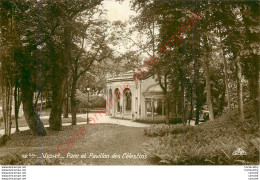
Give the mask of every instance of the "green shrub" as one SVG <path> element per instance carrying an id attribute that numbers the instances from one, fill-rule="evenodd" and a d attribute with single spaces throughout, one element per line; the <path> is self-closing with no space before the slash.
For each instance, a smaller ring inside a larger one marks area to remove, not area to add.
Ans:
<path id="1" fill-rule="evenodd" d="M 182 123 L 182 119 L 180 118 L 176 117 L 174 118 L 170 118 L 170 124 L 177 124 Z"/>
<path id="2" fill-rule="evenodd" d="M 4 156 L 1 156 L 0 159 L 0 164 L 3 165 L 12 165 L 23 164 L 23 158 L 17 154 L 15 153 L 11 154 L 8 154 Z"/>
<path id="3" fill-rule="evenodd" d="M 77 90 L 76 97 L 77 102 L 76 105 L 77 103 L 77 108 L 79 112 L 83 112 L 84 110 L 86 113 L 86 110 L 88 107 L 93 109 L 94 108 L 100 107 L 104 106 L 106 102 L 104 98 L 100 96 L 94 95 L 90 95 L 89 98 L 89 103 L 88 100 L 88 95 L 81 92 L 82 91 Z"/>
<path id="4" fill-rule="evenodd" d="M 152 125 L 145 128 L 144 127 L 144 131 L 145 135 L 150 136 L 164 136 L 168 131 L 169 133 L 169 126 L 164 124 L 160 124 L 156 125 Z"/>
<path id="5" fill-rule="evenodd" d="M 195 126 L 172 125 L 168 126 L 164 125 L 156 126 L 156 125 L 145 128 L 144 133 L 149 136 L 160 136 L 155 138 L 154 138 L 144 144 L 144 150 L 153 161 L 160 164 L 189 165 L 228 165 L 232 164 L 237 165 L 259 164 L 259 147 L 260 141 L 259 130 L 259 126 L 253 113 L 249 111 L 245 111 L 245 115 L 248 119 L 242 122 L 238 120 L 237 113 L 238 112 L 234 111 L 213 121 L 209 121 L 205 123 Z M 239 148 L 243 149 L 248 155 L 233 155 L 232 153 Z"/>
<path id="6" fill-rule="evenodd" d="M 45 158 L 41 160 L 42 159 L 34 158 L 33 159 L 27 158 L 22 158 L 21 155 L 20 155 L 16 153 L 12 153 L 0 157 L 0 165 L 60 165 L 62 164 L 59 159 L 51 159 Z"/>
<path id="7" fill-rule="evenodd" d="M 135 122 L 137 122 L 149 124 L 165 124 L 166 122 L 166 120 L 164 119 L 153 119 L 155 120 L 149 119 L 136 119 Z M 182 123 L 182 119 L 180 118 L 170 118 L 169 121 L 170 124 L 177 124 Z"/>
<path id="8" fill-rule="evenodd" d="M 252 135 L 248 135 L 243 137 L 239 137 L 236 133 L 232 134 L 231 132 L 228 136 L 223 135 L 222 132 L 210 135 L 206 131 L 199 129 L 200 130 L 191 131 L 185 134 L 173 134 L 162 137 L 155 138 L 144 144 L 144 150 L 152 160 L 160 164 L 187 165 L 218 165 L 241 164 L 255 164 L 259 163 L 259 152 L 256 147 L 251 145 L 250 142 Z M 248 154 L 244 156 L 236 156 L 231 154 L 238 148 L 241 148 Z"/>
<path id="9" fill-rule="evenodd" d="M 144 127 L 144 131 L 145 135 L 150 136 L 163 136 L 167 134 L 173 134 L 182 133 L 186 132 L 192 128 L 191 126 L 183 126 L 182 124 L 174 125 L 159 124 L 157 125 L 152 125 L 145 128 Z"/>

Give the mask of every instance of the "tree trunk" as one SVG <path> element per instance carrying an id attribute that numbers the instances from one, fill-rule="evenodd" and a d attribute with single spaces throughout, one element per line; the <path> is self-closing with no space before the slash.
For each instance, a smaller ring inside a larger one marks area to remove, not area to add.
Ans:
<path id="1" fill-rule="evenodd" d="M 195 89 L 196 101 L 196 106 L 195 125 L 198 125 L 199 123 L 199 113 L 201 106 L 200 100 L 201 101 L 200 97 L 200 93 L 204 93 L 202 92 L 200 92 L 199 89 L 199 83 L 198 85 L 199 81 L 198 82 L 199 74 L 199 70 L 197 64 L 198 66 L 197 59 L 195 59 L 194 68 L 194 85 Z"/>
<path id="2" fill-rule="evenodd" d="M 2 110 L 4 126 L 4 135 L 10 137 L 11 133 L 12 118 L 11 117 L 12 107 L 12 103 L 13 91 L 12 86 L 9 85 L 11 84 L 10 82 L 6 82 L 6 84 L 2 83 L 2 90 L 1 94 L 2 98 Z M 3 82 L 5 82 L 4 79 Z"/>
<path id="3" fill-rule="evenodd" d="M 72 121 L 72 125 L 76 125 L 77 120 L 76 117 L 77 112 L 76 101 L 75 94 L 76 96 L 76 78 L 73 78 L 72 86 L 71 91 L 71 109 Z"/>
<path id="4" fill-rule="evenodd" d="M 186 113 L 185 98 L 184 90 L 183 87 L 184 89 L 182 82 L 181 83 L 181 99 L 182 97 L 181 101 L 182 109 L 181 107 L 182 111 L 182 122 L 184 126 L 186 123 Z"/>
<path id="5" fill-rule="evenodd" d="M 189 123 L 190 126 L 190 122 L 193 117 L 193 92 L 192 83 L 190 86 L 190 107 L 191 105 L 190 110 Z"/>
<path id="6" fill-rule="evenodd" d="M 52 93 L 52 106 L 50 115 L 49 119 L 50 129 L 56 131 L 58 131 L 62 129 L 62 119 L 61 119 L 63 103 L 64 102 L 65 84 L 67 73 L 67 66 L 64 66 L 65 62 L 61 62 L 63 61 L 60 59 L 56 59 L 55 62 L 56 60 L 54 67 L 53 66 Z"/>
<path id="7" fill-rule="evenodd" d="M 228 107 L 228 111 L 232 110 L 231 109 L 231 103 L 230 94 L 230 90 L 228 84 L 228 79 L 227 66 L 227 62 L 224 52 L 224 48 L 223 48 L 221 35 L 220 34 L 220 39 L 222 54 L 223 59 L 224 63 L 224 74 L 225 84 L 227 96 Z"/>
<path id="8" fill-rule="evenodd" d="M 177 102 L 176 97 L 174 94 L 173 101 L 172 112 L 172 116 L 173 118 L 177 117 L 176 108 L 176 103 L 177 105 L 176 100 Z"/>
<path id="9" fill-rule="evenodd" d="M 256 93 L 256 97 L 254 101 L 254 104 L 256 112 L 256 118 L 258 125 L 260 120 L 259 109 L 260 106 L 259 105 L 260 97 L 259 99 L 260 89 L 259 75 L 259 71 L 258 70 L 258 75 L 256 85 L 257 83 L 256 88 L 258 89 L 255 90 L 257 94 Z"/>
<path id="10" fill-rule="evenodd" d="M 67 95 L 66 94 L 64 98 L 63 109 L 63 118 L 68 118 L 68 101 L 67 103 L 68 99 Z"/>
<path id="11" fill-rule="evenodd" d="M 238 55 L 236 59 L 236 64 L 237 80 L 237 89 L 238 105 L 239 119 L 240 121 L 244 121 L 244 113 L 243 100 L 243 96 L 242 92 L 243 94 L 242 85 L 242 76 L 241 67 L 240 60 L 240 56 Z"/>
<path id="12" fill-rule="evenodd" d="M 165 73 L 164 78 L 164 82 L 162 82 L 160 75 L 158 75 L 159 79 L 158 77 L 159 84 L 163 91 L 164 97 L 166 100 L 166 105 L 165 109 L 166 117 L 166 124 L 168 125 L 170 124 L 169 119 L 169 100 L 168 96 L 167 83 L 167 77 L 168 73 Z"/>
<path id="13" fill-rule="evenodd" d="M 260 118 L 259 111 L 259 105 L 260 97 L 259 99 L 260 91 L 260 83 L 259 78 L 260 80 L 259 65 L 260 65 L 259 62 L 258 57 L 254 57 L 255 62 L 254 63 L 254 70 L 253 68 L 250 80 L 250 98 L 253 99 L 254 103 L 254 107 L 256 114 L 256 121 L 259 125 L 260 120 L 258 119 Z"/>
<path id="14" fill-rule="evenodd" d="M 225 91 L 223 91 L 221 96 L 220 101 L 218 115 L 221 115 L 224 109 L 225 103 Z"/>
<path id="15" fill-rule="evenodd" d="M 21 98 L 23 105 L 23 109 L 25 118 L 28 124 L 30 129 L 34 135 L 45 136 L 46 134 L 46 132 L 42 122 L 39 117 L 35 110 L 33 102 L 33 92 L 30 77 L 30 73 L 26 72 L 25 72 L 22 78 L 21 85 L 21 91 L 22 95 Z"/>
<path id="16" fill-rule="evenodd" d="M 223 53 L 224 67 L 225 80 L 225 84 L 227 96 L 228 107 L 228 111 L 232 110 L 231 109 L 231 102 L 230 95 L 230 91 L 228 83 L 228 79 L 227 66 L 227 62 L 225 57 Z"/>
<path id="17" fill-rule="evenodd" d="M 8 129 L 9 127 L 8 132 L 8 136 L 12 135 L 11 134 L 12 120 L 12 116 L 11 118 L 12 112 L 12 102 L 13 98 L 12 100 L 13 96 L 13 89 L 11 85 L 9 88 L 8 99 L 9 103 L 8 107 L 9 113 L 8 120 L 9 118 L 9 124 Z"/>
<path id="18" fill-rule="evenodd" d="M 205 77 L 206 75 L 206 87 L 207 103 L 209 111 L 209 119 L 210 121 L 214 121 L 214 114 L 213 105 L 211 97 L 211 93 L 210 80 L 210 73 L 209 69 L 208 54 L 205 60 L 204 58 Z"/>
<path id="19" fill-rule="evenodd" d="M 65 84 L 66 88 L 65 86 L 66 89 L 64 101 L 63 106 L 63 116 L 64 118 L 68 118 L 68 79 L 66 79 L 66 86 Z"/>
<path id="20" fill-rule="evenodd" d="M 167 75 L 165 75 L 165 80 L 164 81 L 165 87 L 164 92 L 164 96 L 166 99 L 166 110 L 165 108 L 166 112 L 166 124 L 169 125 L 170 124 L 169 115 L 169 100 L 168 96 L 167 83 Z"/>
<path id="21" fill-rule="evenodd" d="M 186 103 L 185 94 L 184 81 L 184 77 L 183 72 L 180 68 L 179 73 L 180 71 L 181 86 L 181 101 L 182 117 L 182 121 L 183 125 L 186 125 L 187 121 L 186 123 L 187 120 L 186 115 Z"/>
<path id="22" fill-rule="evenodd" d="M 65 80 L 64 75 L 61 74 L 63 73 L 59 73 L 60 75 L 61 76 L 56 79 L 58 79 L 56 83 L 53 87 L 52 100 L 52 106 L 49 120 L 50 128 L 51 130 L 58 131 L 62 129 L 62 121 L 61 117 L 62 113 L 62 108 L 64 100 L 64 96 Z M 58 76 L 57 74 L 56 77 Z"/>
<path id="23" fill-rule="evenodd" d="M 196 116 L 195 125 L 198 125 L 199 124 L 199 120 L 200 108 L 201 108 L 199 102 L 198 104 L 199 98 L 197 98 L 196 101 L 197 101 L 196 106 Z"/>
<path id="24" fill-rule="evenodd" d="M 173 107 L 174 111 L 172 112 L 176 115 L 174 117 L 178 118 L 180 113 L 179 112 L 179 107 L 178 109 L 179 103 L 179 81 L 180 80 L 176 79 L 174 85 L 174 109 Z"/>
<path id="25" fill-rule="evenodd" d="M 19 101 L 18 103 L 19 99 L 18 101 L 19 95 L 19 90 L 17 81 L 16 81 L 14 93 L 14 97 L 15 109 L 15 118 L 16 128 L 16 132 L 19 132 L 18 120 L 19 112 Z"/>
<path id="26" fill-rule="evenodd" d="M 55 65 L 53 71 L 53 84 L 52 103 L 52 107 L 49 120 L 50 128 L 51 129 L 55 131 L 58 131 L 62 129 L 62 121 L 61 117 L 62 113 L 64 98 L 65 90 L 65 86 L 68 73 L 68 65 L 71 59 L 71 27 L 70 22 L 72 21 L 68 18 L 66 22 L 64 25 L 64 45 L 65 47 L 63 53 L 63 57 L 62 57 L 55 59 Z M 53 48 L 50 50 L 54 52 Z M 51 48 L 54 46 L 50 47 Z"/>
<path id="27" fill-rule="evenodd" d="M 165 112 L 166 114 L 166 124 L 169 125 L 170 124 L 169 117 L 169 100 L 166 100 Z"/>
<path id="28" fill-rule="evenodd" d="M 6 103 L 6 94 L 7 96 L 6 92 L 6 88 L 3 84 L 2 82 L 2 111 L 4 126 L 5 131 L 4 133 L 5 135 L 9 134 L 7 132 L 7 118 Z"/>

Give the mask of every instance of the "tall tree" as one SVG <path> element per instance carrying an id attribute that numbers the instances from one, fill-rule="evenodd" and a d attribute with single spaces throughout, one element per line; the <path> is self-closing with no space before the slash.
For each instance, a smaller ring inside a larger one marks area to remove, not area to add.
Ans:
<path id="1" fill-rule="evenodd" d="M 70 61 L 71 61 L 72 41 L 73 37 L 72 30 L 72 26 L 76 25 L 77 18 L 82 15 L 81 13 L 88 10 L 91 10 L 102 2 L 102 0 L 94 1 L 85 1 L 81 0 L 73 1 L 66 1 L 68 0 L 59 2 L 61 1 L 48 2 L 46 4 L 49 8 L 48 17 L 55 18 L 57 19 L 55 29 L 57 25 L 57 27 L 63 30 L 63 34 L 60 34 L 61 38 L 61 42 L 63 42 L 64 46 L 62 46 L 63 53 L 58 53 L 58 49 L 54 47 L 52 39 L 49 43 L 50 51 L 54 54 L 53 58 L 52 75 L 53 84 L 52 89 L 53 89 L 52 96 L 52 107 L 50 116 L 49 121 L 51 130 L 61 130 L 62 124 L 61 117 L 63 104 L 64 100 L 66 79 L 67 79 L 68 74 L 67 74 Z M 57 52 L 52 52 L 54 48 Z M 55 32 L 52 38 L 55 38 Z"/>
<path id="2" fill-rule="evenodd" d="M 36 37 L 32 38 L 32 29 L 29 29 L 30 25 L 34 24 L 34 22 L 38 22 L 38 16 L 35 16 L 34 11 L 37 7 L 33 1 L 28 1 L 24 2 L 16 1 L 5 0 L 1 2 L 0 6 L 1 16 L 1 42 L 11 43 L 15 46 L 1 46 L 4 48 L 11 49 L 10 53 L 12 57 L 13 65 L 15 65 L 18 72 L 16 73 L 21 77 L 20 86 L 22 95 L 21 100 L 23 104 L 23 108 L 25 117 L 28 124 L 33 133 L 37 135 L 45 135 L 46 132 L 41 121 L 39 117 L 35 111 L 33 104 L 33 86 L 34 82 L 33 78 L 35 71 L 33 71 L 35 66 L 34 65 L 35 61 L 34 57 L 37 45 L 38 45 Z M 10 37 L 7 33 L 12 33 L 11 39 L 7 38 Z M 12 24 L 11 30 L 9 25 Z M 39 29 L 35 28 L 36 32 Z M 33 33 L 37 34 L 35 31 Z"/>

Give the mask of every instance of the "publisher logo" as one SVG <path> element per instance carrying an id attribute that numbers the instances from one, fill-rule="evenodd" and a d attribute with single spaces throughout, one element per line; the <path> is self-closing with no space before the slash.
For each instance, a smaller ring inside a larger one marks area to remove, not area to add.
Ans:
<path id="1" fill-rule="evenodd" d="M 247 155 L 247 154 L 242 148 L 238 148 L 231 154 L 234 155 Z"/>

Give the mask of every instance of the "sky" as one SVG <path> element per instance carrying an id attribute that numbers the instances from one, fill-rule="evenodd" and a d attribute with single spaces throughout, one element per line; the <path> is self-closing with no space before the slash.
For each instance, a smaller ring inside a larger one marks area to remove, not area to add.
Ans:
<path id="1" fill-rule="evenodd" d="M 107 14 L 106 17 L 110 22 L 117 21 L 122 21 L 123 23 L 130 19 L 130 16 L 135 16 L 136 14 L 136 12 L 132 10 L 131 11 L 131 7 L 130 0 L 125 0 L 121 2 L 119 2 L 115 0 L 104 0 L 103 3 L 103 8 L 107 11 L 106 14 Z M 119 42 L 116 47 L 113 47 L 119 52 L 124 53 L 128 51 L 129 45 L 123 44 L 127 42 Z M 136 37 L 137 36 L 133 33 L 131 37 L 133 39 L 136 41 L 137 41 Z M 138 47 L 134 47 L 132 46 L 130 47 L 135 49 Z"/>
<path id="2" fill-rule="evenodd" d="M 116 21 L 121 20 L 123 22 L 127 21 L 131 15 L 135 15 L 136 13 L 130 9 L 130 0 L 124 0 L 123 2 L 119 2 L 114 0 L 105 0 L 103 3 L 104 7 L 107 11 L 107 19 L 110 21 Z"/>
<path id="3" fill-rule="evenodd" d="M 135 16 L 138 14 L 133 10 L 131 10 L 131 0 L 124 0 L 121 2 L 119 2 L 115 0 L 104 0 L 103 3 L 103 7 L 107 12 L 106 18 L 111 22 L 116 21 L 122 21 L 123 23 L 130 19 L 130 16 Z M 132 41 L 129 45 L 129 43 L 125 44 L 127 42 L 119 42 L 116 47 L 114 47 L 117 51 L 123 54 L 130 50 L 139 50 L 139 47 L 135 45 L 133 45 Z M 140 37 L 137 37 L 137 33 L 132 33 L 131 38 L 136 42 L 138 42 L 139 39 L 140 41 Z M 146 41 L 146 37 L 144 35 L 143 37 L 144 39 L 143 38 L 144 43 Z M 147 53 L 143 53 L 142 55 L 143 57 L 147 56 Z M 143 58 L 142 58 L 143 60 L 145 59 Z"/>

